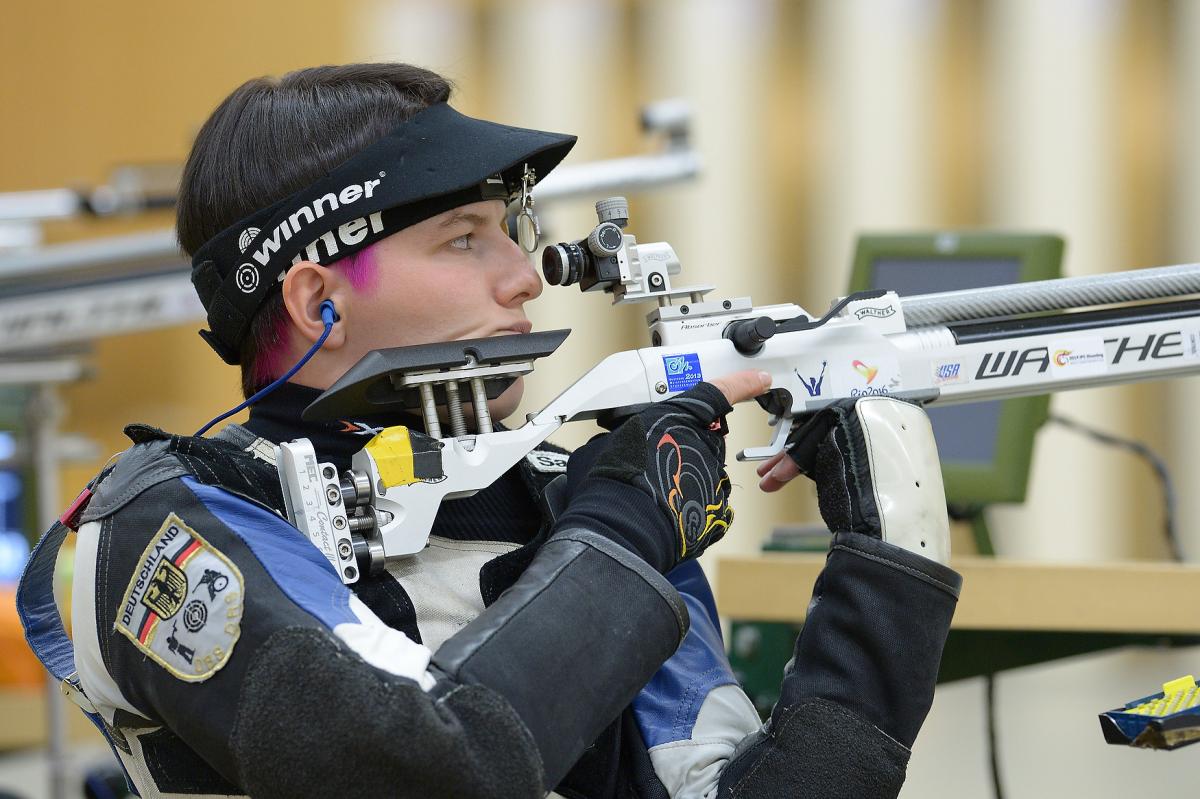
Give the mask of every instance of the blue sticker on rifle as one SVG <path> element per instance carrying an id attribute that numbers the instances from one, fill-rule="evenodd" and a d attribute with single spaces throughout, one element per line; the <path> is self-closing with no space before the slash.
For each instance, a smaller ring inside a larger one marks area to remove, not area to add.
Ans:
<path id="1" fill-rule="evenodd" d="M 698 356 L 694 352 L 680 355 L 662 356 L 666 375 L 668 390 L 672 392 L 687 390 L 704 380 Z"/>

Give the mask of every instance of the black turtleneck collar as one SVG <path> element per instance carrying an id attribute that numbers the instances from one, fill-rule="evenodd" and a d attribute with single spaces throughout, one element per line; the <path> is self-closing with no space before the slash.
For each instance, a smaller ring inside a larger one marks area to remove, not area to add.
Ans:
<path id="1" fill-rule="evenodd" d="M 251 407 L 249 418 L 243 426 L 255 434 L 276 443 L 303 437 L 310 440 L 322 461 L 332 462 L 341 471 L 349 468 L 352 456 L 366 445 L 375 434 L 385 427 L 400 425 L 423 431 L 424 427 L 418 416 L 402 413 L 379 414 L 346 420 L 307 422 L 301 420 L 302 411 L 322 394 L 322 390 L 291 383 L 286 383 Z"/>
<path id="2" fill-rule="evenodd" d="M 304 438 L 311 440 L 320 461 L 333 463 L 339 472 L 350 468 L 352 456 L 364 447 L 377 432 L 388 426 L 403 425 L 418 430 L 424 430 L 423 422 L 413 414 L 389 413 L 335 421 L 307 422 L 301 420 L 301 412 L 321 394 L 321 390 L 291 383 L 286 383 L 251 407 L 249 419 L 242 425 L 254 434 L 275 443 Z M 519 462 L 497 481 L 471 497 L 444 502 L 435 521 L 433 534 L 455 539 L 506 541 L 523 544 L 535 537 L 543 520 Z"/>

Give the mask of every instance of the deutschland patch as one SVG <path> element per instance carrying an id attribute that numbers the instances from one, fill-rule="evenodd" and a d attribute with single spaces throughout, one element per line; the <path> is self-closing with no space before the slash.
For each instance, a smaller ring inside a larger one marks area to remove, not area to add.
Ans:
<path id="1" fill-rule="evenodd" d="M 141 650 L 179 679 L 194 682 L 205 681 L 225 665 L 240 634 L 244 586 L 243 575 L 231 561 L 171 512 L 144 551 L 118 611 L 115 627 Z"/>

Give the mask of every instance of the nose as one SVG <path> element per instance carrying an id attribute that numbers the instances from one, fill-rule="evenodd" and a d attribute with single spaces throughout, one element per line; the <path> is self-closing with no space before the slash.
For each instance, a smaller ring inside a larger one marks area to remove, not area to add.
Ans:
<path id="1" fill-rule="evenodd" d="M 529 301 L 537 298 L 542 293 L 543 285 L 540 273 L 524 250 L 515 242 L 508 240 L 509 246 L 504 257 L 502 276 L 497 286 L 498 301 L 506 307 L 518 307 Z"/>

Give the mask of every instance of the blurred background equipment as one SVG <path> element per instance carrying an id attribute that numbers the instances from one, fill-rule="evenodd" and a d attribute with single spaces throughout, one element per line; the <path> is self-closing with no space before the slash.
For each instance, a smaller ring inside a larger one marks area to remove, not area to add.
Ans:
<path id="1" fill-rule="evenodd" d="M 1105 740 L 1111 744 L 1170 750 L 1200 741 L 1200 691 L 1193 676 L 1189 675 L 1163 684 L 1162 691 L 1127 703 L 1123 708 L 1101 713 L 1099 719 Z"/>

